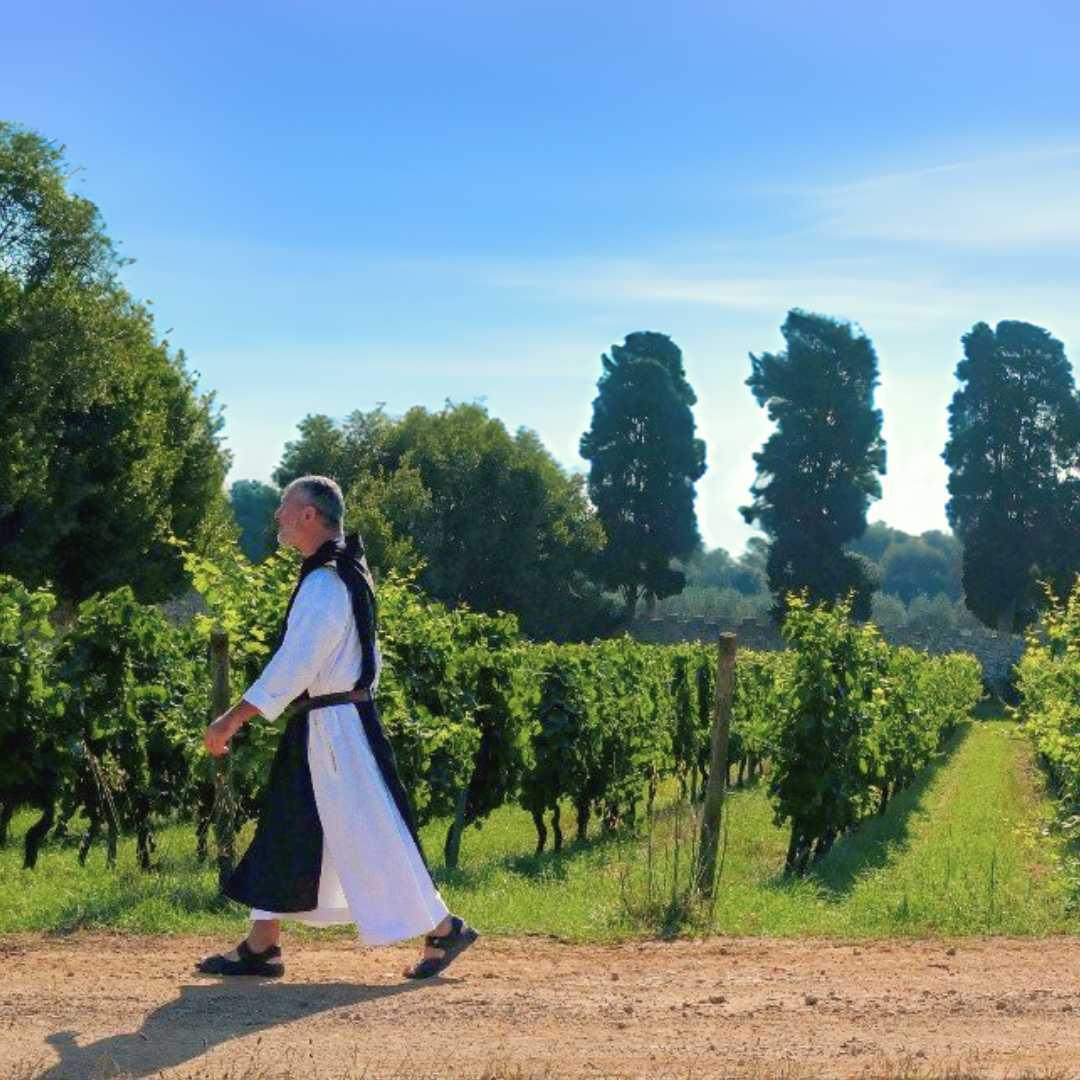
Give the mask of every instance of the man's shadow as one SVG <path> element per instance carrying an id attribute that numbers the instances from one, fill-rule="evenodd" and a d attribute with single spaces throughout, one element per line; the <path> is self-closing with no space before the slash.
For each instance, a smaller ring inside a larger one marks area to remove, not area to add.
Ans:
<path id="1" fill-rule="evenodd" d="M 134 1078 L 148 1076 L 196 1058 L 230 1039 L 334 1009 L 367 1003 L 422 987 L 418 982 L 383 987 L 348 983 L 284 984 L 252 978 L 237 982 L 211 982 L 181 986 L 179 997 L 148 1013 L 139 1031 L 108 1036 L 80 1047 L 77 1042 L 78 1032 L 67 1030 L 54 1033 L 45 1039 L 61 1057 L 59 1062 L 38 1075 L 38 1080 L 79 1080 L 120 1074 Z"/>

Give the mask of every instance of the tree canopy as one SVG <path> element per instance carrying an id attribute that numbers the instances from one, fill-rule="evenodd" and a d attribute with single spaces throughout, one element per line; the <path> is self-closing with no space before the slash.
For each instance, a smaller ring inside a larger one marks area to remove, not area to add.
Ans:
<path id="1" fill-rule="evenodd" d="M 752 374 L 746 383 L 777 428 L 754 458 L 758 477 L 752 488 L 753 503 L 740 509 L 748 525 L 757 522 L 771 540 L 767 566 L 768 580 L 780 614 L 786 593 L 806 589 L 812 600 L 835 601 L 854 592 L 853 615 L 867 619 L 876 577 L 870 561 L 843 548 L 864 533 L 869 502 L 881 495 L 879 476 L 885 472 L 885 446 L 881 435 L 882 413 L 872 405 L 878 380 L 877 356 L 868 337 L 854 334 L 850 324 L 797 310 L 790 311 L 781 331 L 788 349 L 777 354 L 751 355 Z"/>
<path id="2" fill-rule="evenodd" d="M 687 585 L 715 589 L 732 589 L 746 597 L 766 591 L 766 584 L 763 568 L 756 563 L 751 549 L 735 560 L 724 548 L 717 548 L 707 551 L 702 549 L 680 564 L 686 578 Z"/>
<path id="3" fill-rule="evenodd" d="M 624 594 L 626 622 L 631 621 L 641 594 L 662 598 L 682 591 L 686 575 L 672 567 L 672 559 L 688 557 L 700 544 L 694 505 L 694 484 L 705 472 L 705 443 L 696 437 L 692 408 L 697 399 L 685 376 L 681 350 L 664 334 L 637 331 L 602 357 L 603 373 L 598 383 L 591 427 L 581 438 L 580 455 L 590 462 L 589 494 L 608 539 L 598 561 L 598 573 L 607 586 Z"/>
<path id="4" fill-rule="evenodd" d="M 907 540 L 911 536 L 901 530 L 889 526 L 884 522 L 879 521 L 869 524 L 861 535 L 848 542 L 847 549 L 876 563 L 880 563 L 891 544 Z"/>
<path id="5" fill-rule="evenodd" d="M 961 551 L 958 543 L 953 539 L 950 547 L 930 542 L 924 537 L 908 537 L 890 544 L 881 559 L 882 587 L 884 592 L 898 596 L 908 605 L 920 594 L 931 596 L 943 594 L 951 600 L 958 599 L 961 593 L 960 568 Z"/>
<path id="6" fill-rule="evenodd" d="M 261 562 L 275 550 L 277 545 L 274 515 L 280 500 L 280 493 L 276 487 L 254 480 L 243 479 L 235 481 L 230 487 L 229 498 L 236 524 L 240 531 L 239 543 L 246 556 L 254 563 Z"/>
<path id="7" fill-rule="evenodd" d="M 1075 529 L 1080 520 L 1076 478 L 1070 475 L 1080 461 L 1080 412 L 1071 369 L 1062 344 L 1044 329 L 1025 322 L 1003 321 L 994 329 L 980 321 L 962 338 L 964 355 L 955 372 L 960 383 L 949 409 L 949 439 L 942 455 L 949 468 L 947 516 L 963 545 L 963 585 L 968 607 L 984 624 L 1004 630 L 1017 630 L 1032 619 L 1040 601 L 1039 578 L 1050 578 L 1067 587 L 1080 564 Z"/>
<path id="8" fill-rule="evenodd" d="M 214 530 L 228 528 L 222 486 L 229 459 L 219 442 L 221 419 L 210 395 L 199 395 L 182 352 L 174 353 L 156 336 L 149 311 L 134 301 L 116 280 L 120 265 L 93 203 L 69 192 L 62 148 L 29 131 L 0 122 L 0 568 L 33 585 L 51 579 L 61 594 L 74 600 L 123 584 L 132 584 L 142 599 L 159 599 L 178 592 L 186 578 L 172 538 L 203 544 Z"/>
<path id="9" fill-rule="evenodd" d="M 333 476 L 347 492 L 348 519 L 364 536 L 373 568 L 418 571 L 420 585 L 435 598 L 484 612 L 517 612 L 524 632 L 539 638 L 589 637 L 606 631 L 613 623 L 609 605 L 588 575 L 593 560 L 603 545 L 604 535 L 585 497 L 583 478 L 565 473 L 533 432 L 523 429 L 512 435 L 479 404 L 449 404 L 437 413 L 418 407 L 395 419 L 378 410 L 352 413 L 343 425 L 323 416 L 309 416 L 300 424 L 301 438 L 289 444 L 275 478 L 280 484 L 308 471 Z"/>

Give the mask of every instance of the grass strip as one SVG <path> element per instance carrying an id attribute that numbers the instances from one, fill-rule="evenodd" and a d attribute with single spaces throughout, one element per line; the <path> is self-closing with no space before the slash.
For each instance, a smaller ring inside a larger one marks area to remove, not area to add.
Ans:
<path id="1" fill-rule="evenodd" d="M 721 876 L 714 908 L 703 912 L 684 901 L 697 829 L 692 810 L 676 802 L 674 784 L 666 790 L 652 821 L 639 832 L 597 836 L 555 854 L 534 855 L 535 837 L 530 817 L 516 807 L 504 807 L 465 837 L 460 870 L 436 875 L 447 902 L 489 933 L 542 933 L 580 942 L 687 933 L 858 937 L 991 934 L 1039 935 L 1080 929 L 1080 917 L 1070 911 L 1067 883 L 1056 867 L 1060 841 L 1044 834 L 1054 812 L 1026 741 L 1010 721 L 992 720 L 964 723 L 941 758 L 911 788 L 894 799 L 886 812 L 840 842 L 814 874 L 798 882 L 780 876 L 788 835 L 774 823 L 763 784 L 731 793 L 728 799 Z M 79 867 L 73 846 L 48 845 L 34 871 L 21 870 L 21 843 L 13 842 L 0 852 L 0 931 L 69 931 L 81 927 L 156 933 L 243 933 L 245 912 L 218 898 L 214 871 L 196 864 L 193 828 L 178 824 L 159 831 L 154 873 L 139 872 L 132 840 L 121 840 L 117 869 L 106 868 L 103 847 L 92 851 L 85 867 Z M 439 852 L 447 823 L 433 822 L 423 830 L 427 850 Z M 35 815 L 19 814 L 12 833 L 18 842 Z M 349 934 L 346 928 L 304 934 Z"/>

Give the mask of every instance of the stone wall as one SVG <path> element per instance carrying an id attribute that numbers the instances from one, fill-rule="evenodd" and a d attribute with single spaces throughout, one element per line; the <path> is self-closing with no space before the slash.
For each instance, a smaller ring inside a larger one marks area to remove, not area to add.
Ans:
<path id="1" fill-rule="evenodd" d="M 954 652 L 970 652 L 982 663 L 985 685 L 1000 695 L 1006 694 L 1013 667 L 1024 651 L 1023 636 L 1001 634 L 981 628 L 952 631 L 946 634 L 922 632 L 901 628 L 894 630 L 883 630 L 883 635 L 890 644 L 910 646 L 936 655 Z M 655 618 L 651 620 L 640 619 L 633 625 L 632 634 L 640 640 L 660 644 L 671 644 L 688 640 L 715 641 L 720 632 L 731 631 L 737 635 L 738 647 L 770 651 L 785 648 L 777 627 L 769 620 L 748 619 L 734 626 L 701 619 Z"/>

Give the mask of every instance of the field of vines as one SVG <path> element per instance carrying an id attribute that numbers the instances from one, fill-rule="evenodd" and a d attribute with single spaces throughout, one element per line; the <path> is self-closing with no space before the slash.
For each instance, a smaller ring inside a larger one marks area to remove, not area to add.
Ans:
<path id="1" fill-rule="evenodd" d="M 1068 819 L 1073 821 L 1075 834 L 1080 834 L 1080 765 L 1080 582 L 1079 578 L 1071 595 L 1062 603 L 1053 598 L 1040 623 L 1029 635 L 1026 648 L 1017 670 L 1017 686 L 1022 699 L 1017 712 L 1054 784 Z"/>
<path id="2" fill-rule="evenodd" d="M 716 646 L 702 643 L 652 647 L 626 637 L 583 645 L 533 644 L 520 635 L 513 615 L 486 616 L 429 603 L 409 582 L 387 580 L 379 590 L 380 644 L 385 662 L 376 700 L 420 821 L 450 820 L 442 858 L 455 866 L 466 830 L 506 803 L 516 802 L 533 815 L 538 849 L 600 829 L 634 828 L 663 782 L 675 780 L 688 800 L 701 796 L 708 768 L 716 682 Z M 135 835 L 142 868 L 152 867 L 155 828 L 166 822 L 193 822 L 206 857 L 214 802 L 214 767 L 201 742 L 210 713 L 209 636 L 215 626 L 229 633 L 233 699 L 253 681 L 268 656 L 295 577 L 296 563 L 284 554 L 254 566 L 237 553 L 225 563 L 189 557 L 189 568 L 208 611 L 179 627 L 123 589 L 85 601 L 59 632 L 54 626 L 52 595 L 0 576 L 0 842 L 7 842 L 13 812 L 35 806 L 42 814 L 24 838 L 26 866 L 33 866 L 42 843 L 77 842 L 81 858 L 100 839 L 114 859 L 118 834 Z M 776 820 L 792 830 L 786 871 L 803 874 L 843 835 L 913 781 L 981 695 L 981 668 L 970 655 L 935 657 L 887 645 L 872 625 L 854 625 L 846 608 L 818 609 L 793 598 L 783 630 L 789 648 L 781 653 L 737 652 L 729 767 L 738 776 L 766 771 Z M 236 737 L 230 755 L 237 827 L 255 816 L 279 728 L 256 720 Z M 1077 766 L 1074 706 L 1072 776 Z"/>

